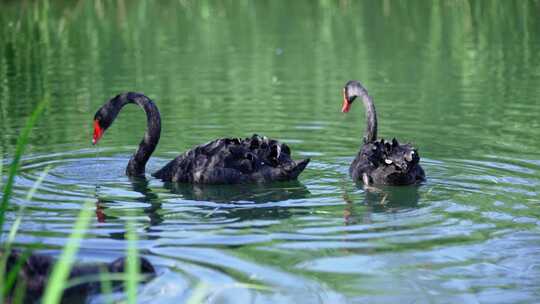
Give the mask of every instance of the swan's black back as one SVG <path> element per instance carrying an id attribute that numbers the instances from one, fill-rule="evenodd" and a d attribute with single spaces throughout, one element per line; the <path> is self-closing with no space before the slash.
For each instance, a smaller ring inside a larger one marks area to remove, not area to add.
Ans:
<path id="1" fill-rule="evenodd" d="M 188 183 L 211 184 L 231 184 L 253 182 L 259 182 L 280 181 L 296 179 L 298 175 L 302 172 L 308 163 L 309 159 L 298 162 L 292 160 L 288 146 L 275 140 L 255 135 L 246 139 L 233 138 L 221 138 L 196 147 L 184 153 L 153 174 L 154 177 L 167 181 Z"/>
<path id="2" fill-rule="evenodd" d="M 370 185 L 372 183 L 384 185 L 404 185 L 415 184 L 425 180 L 425 174 L 419 163 L 420 158 L 417 150 L 411 144 L 399 144 L 397 140 L 387 141 L 382 139 L 371 142 L 365 143 L 350 166 L 350 173 L 354 180 L 363 180 L 366 173 Z"/>

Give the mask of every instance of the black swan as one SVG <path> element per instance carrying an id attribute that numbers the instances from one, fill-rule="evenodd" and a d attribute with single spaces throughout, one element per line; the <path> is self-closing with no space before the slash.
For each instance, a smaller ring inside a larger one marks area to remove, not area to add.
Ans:
<path id="1" fill-rule="evenodd" d="M 291 152 L 287 145 L 271 139 L 254 134 L 252 137 L 243 139 L 235 138 L 221 138 L 193 148 L 177 157 L 152 175 L 166 182 L 175 182 L 199 184 L 233 184 L 253 182 L 263 182 L 293 180 L 304 170 L 310 160 L 306 159 L 298 162 L 291 159 Z M 129 92 L 116 96 L 103 105 L 96 113 L 94 119 L 94 127 L 93 144 L 97 143 L 105 131 L 111 125 L 123 106 L 130 103 L 138 105 L 145 111 L 147 118 L 147 130 L 138 148 L 129 161 L 126 170 L 127 176 L 144 176 L 146 163 L 155 149 L 160 138 L 161 122 L 159 111 L 156 105 L 144 94 Z"/>
<path id="2" fill-rule="evenodd" d="M 6 270 L 6 274 L 17 271 L 15 282 L 8 291 L 8 299 L 17 293 L 16 288 L 23 288 L 24 292 L 24 303 L 38 303 L 43 294 L 47 285 L 48 278 L 53 268 L 55 261 L 51 256 L 36 254 L 32 254 L 28 255 L 18 250 L 12 250 L 7 257 Z M 73 266 L 69 276 L 69 280 L 94 277 L 102 272 L 115 273 L 122 273 L 125 271 L 126 261 L 124 256 L 109 263 L 94 263 L 78 265 Z M 85 282 L 71 287 L 64 290 L 62 302 L 77 303 L 82 303 L 84 298 L 93 294 L 99 293 L 101 284 L 98 280 L 90 282 Z M 145 280 L 151 279 L 156 273 L 154 268 L 150 262 L 146 259 L 141 257 L 139 261 L 140 268 L 139 272 L 145 276 Z M 113 286 L 121 286 L 121 281 L 113 281 Z M 0 258 L 5 253 L 0 252 Z"/>
<path id="3" fill-rule="evenodd" d="M 347 113 L 356 97 L 362 98 L 366 113 L 366 128 L 362 146 L 356 157 L 351 164 L 349 171 L 353 179 L 357 181 L 362 181 L 367 186 L 371 184 L 390 185 L 407 185 L 416 184 L 425 180 L 425 173 L 419 163 L 420 159 L 418 152 L 411 144 L 399 144 L 395 138 L 391 141 L 387 141 L 383 139 L 377 139 L 377 118 L 374 104 L 366 89 L 357 81 L 348 81 L 343 89 L 343 101 L 342 112 Z"/>

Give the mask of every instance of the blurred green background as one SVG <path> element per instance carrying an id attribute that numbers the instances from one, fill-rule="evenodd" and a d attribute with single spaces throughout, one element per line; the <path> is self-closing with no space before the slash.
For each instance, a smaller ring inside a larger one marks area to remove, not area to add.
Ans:
<path id="1" fill-rule="evenodd" d="M 340 89 L 347 79 L 360 79 L 374 97 L 379 110 L 382 132 L 414 140 L 437 155 L 468 154 L 473 150 L 535 153 L 538 148 L 539 122 L 540 28 L 539 1 L 174 1 L 3 1 L 0 16 L 0 102 L 3 128 L 2 147 L 10 151 L 19 128 L 36 102 L 44 96 L 51 96 L 52 104 L 34 135 L 33 142 L 45 151 L 87 146 L 93 113 L 103 102 L 122 91 L 142 91 L 156 101 L 164 114 L 164 139 L 159 151 L 179 150 L 219 135 L 243 136 L 255 131 L 276 136 L 290 131 L 289 125 L 317 123 L 332 127 L 322 129 L 329 146 L 335 141 L 328 137 L 338 132 L 356 143 L 362 126 L 343 123 L 339 111 Z M 134 144 L 142 133 L 116 127 L 115 143 Z M 137 116 L 129 126 L 142 125 L 143 120 Z M 194 138 L 183 138 L 192 132 L 201 132 Z M 310 138 L 309 131 L 294 136 Z M 208 124 L 216 127 L 196 131 Z"/>

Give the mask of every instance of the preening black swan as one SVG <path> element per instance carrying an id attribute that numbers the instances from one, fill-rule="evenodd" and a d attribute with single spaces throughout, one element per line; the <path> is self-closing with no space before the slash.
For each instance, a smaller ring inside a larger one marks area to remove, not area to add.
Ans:
<path id="1" fill-rule="evenodd" d="M 357 81 L 348 81 L 343 90 L 343 101 L 342 112 L 348 112 L 354 100 L 358 97 L 362 99 L 366 113 L 366 128 L 362 146 L 356 157 L 351 164 L 349 171 L 354 180 L 362 180 L 365 185 L 373 184 L 390 185 L 409 185 L 418 183 L 425 180 L 425 173 L 419 163 L 420 158 L 417 150 L 411 144 L 399 144 L 395 138 L 391 141 L 387 141 L 383 139 L 377 139 L 377 118 L 374 104 L 366 89 Z"/>
<path id="2" fill-rule="evenodd" d="M 297 162 L 291 159 L 291 153 L 288 146 L 275 140 L 255 135 L 246 139 L 233 138 L 221 138 L 196 147 L 178 156 L 152 175 L 164 181 L 200 184 L 232 184 L 254 182 L 262 182 L 295 180 L 311 160 L 307 159 Z M 94 119 L 94 127 L 93 144 L 97 143 L 107 128 L 111 125 L 123 106 L 130 103 L 138 105 L 145 111 L 147 118 L 147 130 L 138 148 L 129 161 L 126 170 L 127 176 L 144 176 L 146 163 L 157 146 L 160 137 L 161 127 L 161 121 L 158 108 L 148 97 L 139 93 L 128 92 L 116 96 L 103 105 L 96 113 Z"/>
<path id="3" fill-rule="evenodd" d="M 17 271 L 14 284 L 7 290 L 8 294 L 8 300 L 17 293 L 16 288 L 23 288 L 24 292 L 24 298 L 23 303 L 39 303 L 44 291 L 55 262 L 51 256 L 36 254 L 27 255 L 17 250 L 14 250 L 8 253 L 5 275 L 9 274 L 13 271 Z M 95 276 L 103 272 L 114 273 L 123 273 L 125 270 L 126 262 L 125 258 L 121 257 L 109 263 L 96 263 L 77 265 L 73 266 L 69 275 L 69 280 L 88 278 Z M 87 281 L 68 288 L 63 291 L 63 303 L 83 303 L 85 298 L 100 291 L 101 284 L 98 279 L 91 282 Z M 155 270 L 151 263 L 146 259 L 141 257 L 139 260 L 140 273 L 146 275 L 145 278 L 149 279 L 155 275 Z M 121 286 L 121 281 L 113 281 L 113 286 Z M 0 251 L 0 258 L 6 253 Z"/>

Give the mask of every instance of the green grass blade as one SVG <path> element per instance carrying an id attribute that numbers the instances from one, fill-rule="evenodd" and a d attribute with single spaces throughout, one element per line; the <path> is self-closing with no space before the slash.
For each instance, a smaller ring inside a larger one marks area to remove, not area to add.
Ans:
<path id="1" fill-rule="evenodd" d="M 19 227 L 23 218 L 24 206 L 20 206 L 17 217 L 15 221 L 11 226 L 7 241 L 4 244 L 3 252 L 5 253 L 0 260 L 0 274 L 4 274 L 6 270 L 6 266 L 7 260 L 11 251 L 12 245 Z M 6 295 L 12 286 L 15 279 L 15 275 L 10 274 L 0 276 L 0 295 Z M 47 174 L 50 169 L 50 166 L 47 166 L 33 185 L 31 189 L 28 193 L 26 197 L 26 201 L 30 201 L 39 186 L 40 186 Z M 3 297 L 0 297 L 0 304 L 4 303 L 3 302 Z M 18 270 L 13 272 L 18 272 Z M 6 275 L 8 279 L 6 280 Z"/>
<path id="2" fill-rule="evenodd" d="M 93 202 L 87 201 L 83 206 L 76 221 L 72 232 L 60 256 L 53 269 L 44 294 L 43 301 L 44 304 L 55 304 L 60 302 L 65 284 L 67 280 L 77 252 L 81 242 L 90 224 L 93 208 L 92 209 Z"/>
<path id="3" fill-rule="evenodd" d="M 121 281 L 121 282 L 125 281 L 126 277 L 125 273 L 112 273 L 108 272 L 107 268 L 103 265 L 105 267 L 101 267 L 100 272 L 96 274 L 92 274 L 74 278 L 69 280 L 64 287 L 64 290 L 78 285 L 97 282 L 97 281 L 101 281 L 102 283 L 106 282 Z M 145 281 L 152 276 L 149 275 L 140 275 L 141 282 Z M 112 285 L 111 283 L 109 294 L 113 292 Z M 108 287 L 104 287 L 107 289 Z"/>
<path id="4" fill-rule="evenodd" d="M 24 209 L 22 206 L 19 210 L 18 215 L 16 219 L 12 225 L 9 232 L 7 241 L 6 242 L 4 248 L 9 251 L 14 240 L 19 227 L 21 223 L 23 217 L 22 213 Z"/>
<path id="5" fill-rule="evenodd" d="M 208 296 L 208 293 L 210 289 L 209 285 L 203 282 L 196 285 L 195 289 L 190 296 L 187 301 L 187 304 L 199 304 L 204 303 L 205 298 Z"/>
<path id="6" fill-rule="evenodd" d="M 9 201 L 11 194 L 16 174 L 17 175 L 20 165 L 20 161 L 23 154 L 29 138 L 30 133 L 38 118 L 43 111 L 48 101 L 45 99 L 39 103 L 27 121 L 17 141 L 15 153 L 13 160 L 10 167 L 8 176 L 3 192 L 2 200 L 0 204 L 0 238 L 3 231 L 3 226 L 5 219 L 5 213 L 8 207 Z"/>
<path id="7" fill-rule="evenodd" d="M 15 304 L 24 303 L 24 299 L 26 290 L 26 282 L 24 281 L 21 282 L 20 281 L 16 287 L 12 303 Z"/>
<path id="8" fill-rule="evenodd" d="M 7 274 L 5 281 L 5 288 L 4 292 L 8 292 L 15 283 L 19 272 L 23 265 L 31 254 L 31 250 L 27 250 L 21 254 L 15 264 L 12 268 L 11 272 Z M 26 287 L 26 282 L 22 281 L 18 281 L 16 286 L 14 299 L 15 299 L 22 294 L 23 297 Z M 12 303 L 17 303 L 17 301 L 13 299 Z"/>
<path id="9" fill-rule="evenodd" d="M 35 193 L 47 175 L 52 166 L 48 165 L 42 172 L 36 181 L 35 181 L 30 190 L 27 194 L 25 199 L 27 200 L 25 201 L 30 201 L 33 197 Z"/>
<path id="10" fill-rule="evenodd" d="M 11 287 L 11 284 L 6 284 L 5 280 L 6 278 L 6 266 L 9 255 L 11 251 L 11 245 L 14 240 L 19 227 L 22 220 L 22 207 L 19 214 L 14 222 L 11 227 L 9 232 L 7 241 L 4 244 L 3 255 L 1 256 L 0 263 L 0 304 L 2 304 L 5 296 Z"/>
<path id="11" fill-rule="evenodd" d="M 137 245 L 137 238 L 135 230 L 135 225 L 130 215 L 126 223 L 126 234 L 128 242 L 127 249 L 125 279 L 126 290 L 127 296 L 127 302 L 130 304 L 135 304 L 137 299 L 137 289 L 140 278 L 139 279 L 140 262 L 138 258 Z"/>
<path id="12" fill-rule="evenodd" d="M 105 303 L 113 303 L 112 295 L 113 291 L 112 283 L 110 279 L 109 278 L 110 275 L 106 267 L 103 266 L 100 272 L 99 277 L 100 284 L 101 288 L 101 293 L 103 297 Z M 123 276 L 119 279 L 123 280 L 124 279 L 124 275 L 120 275 Z"/>
<path id="13" fill-rule="evenodd" d="M 0 185 L 2 184 L 3 178 L 3 151 L 0 146 Z"/>

